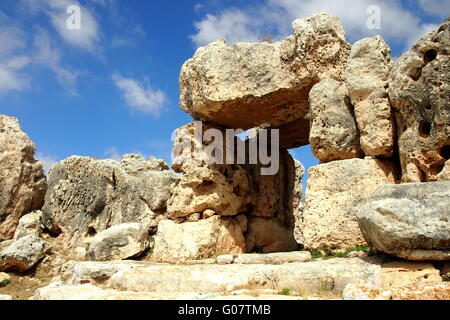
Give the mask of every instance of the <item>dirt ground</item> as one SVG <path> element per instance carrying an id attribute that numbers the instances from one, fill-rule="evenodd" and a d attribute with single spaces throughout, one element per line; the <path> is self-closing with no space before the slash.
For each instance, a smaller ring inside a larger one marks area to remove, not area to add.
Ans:
<path id="1" fill-rule="evenodd" d="M 4 294 L 12 296 L 16 300 L 26 300 L 33 296 L 36 289 L 43 287 L 49 284 L 54 276 L 56 276 L 48 265 L 43 264 L 39 264 L 37 267 L 25 273 L 20 274 L 18 273 L 8 273 L 11 278 L 10 280 L 11 282 L 4 287 L 0 287 L 0 294 Z"/>

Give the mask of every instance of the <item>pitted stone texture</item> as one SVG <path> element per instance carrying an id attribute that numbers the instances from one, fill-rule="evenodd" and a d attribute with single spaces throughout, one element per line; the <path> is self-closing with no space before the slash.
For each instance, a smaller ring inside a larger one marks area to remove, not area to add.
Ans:
<path id="1" fill-rule="evenodd" d="M 393 62 L 391 58 L 391 51 L 380 35 L 372 38 L 365 38 L 353 44 L 344 75 L 345 81 L 348 87 L 352 102 L 356 104 L 366 99 L 371 93 L 376 91 L 381 88 L 385 88 L 388 83 L 389 75 Z"/>
<path id="2" fill-rule="evenodd" d="M 210 163 L 204 160 L 211 159 L 206 148 L 210 146 L 206 140 L 201 138 L 205 136 L 208 130 L 213 129 L 225 137 L 226 130 L 203 123 L 200 127 L 197 121 L 177 129 L 174 141 L 174 170 L 181 173 L 180 183 L 174 187 L 172 196 L 168 202 L 168 214 L 171 219 L 189 217 L 193 214 L 202 213 L 202 217 L 213 213 L 222 216 L 233 216 L 242 213 L 254 216 L 269 217 L 276 217 L 289 228 L 293 229 L 294 219 L 292 214 L 295 162 L 286 150 L 279 150 L 279 158 L 272 161 L 278 160 L 278 171 L 271 175 L 262 175 L 262 164 L 250 164 L 249 154 L 250 144 L 248 140 L 244 142 L 237 136 L 235 150 L 239 150 L 238 145 L 242 143 L 244 148 L 240 162 L 246 164 L 237 164 L 237 155 L 228 148 L 227 139 L 223 138 L 223 154 L 222 163 L 226 161 L 227 155 L 232 155 L 235 164 L 227 164 Z"/>
<path id="3" fill-rule="evenodd" d="M 305 169 L 301 162 L 297 160 L 294 160 L 295 170 L 295 176 L 293 198 L 293 215 L 295 220 L 294 231 L 294 237 L 298 244 L 304 244 L 303 233 L 303 211 L 305 206 L 303 198 L 303 187 L 302 180 L 305 173 Z"/>
<path id="4" fill-rule="evenodd" d="M 247 252 L 251 252 L 257 250 L 261 250 L 265 253 L 292 251 L 297 249 L 298 245 L 294 237 L 293 232 L 284 226 L 278 219 L 274 218 L 269 219 L 257 217 L 252 217 L 248 223 L 248 229 L 245 236 Z"/>
<path id="5" fill-rule="evenodd" d="M 323 13 L 293 22 L 294 35 L 276 43 L 238 43 L 228 47 L 223 39 L 219 40 L 197 50 L 194 56 L 183 65 L 180 77 L 180 105 L 183 110 L 191 114 L 196 119 L 213 122 L 226 127 L 248 129 L 267 123 L 277 126 L 302 118 L 308 111 L 308 97 L 311 87 L 322 79 L 327 78 L 340 79 L 351 47 L 345 40 L 345 33 L 341 23 L 336 17 Z"/>
<path id="6" fill-rule="evenodd" d="M 223 254 L 237 254 L 246 252 L 245 240 L 243 235 L 244 231 L 240 222 L 234 217 L 221 217 L 216 215 L 208 219 L 204 219 L 197 222 L 188 222 L 177 224 L 170 220 L 165 220 L 160 222 L 155 240 L 155 245 L 151 259 L 155 261 L 174 263 L 178 264 L 191 260 L 198 260 L 217 256 Z"/>
<path id="7" fill-rule="evenodd" d="M 44 224 L 49 230 L 62 234 L 58 238 L 64 248 L 87 247 L 93 236 L 97 233 L 107 229 L 112 226 L 124 223 L 137 222 L 142 223 L 148 231 L 154 230 L 166 209 L 166 202 L 170 196 L 170 186 L 178 180 L 174 173 L 166 170 L 167 166 L 154 159 L 146 161 L 139 155 L 124 155 L 120 163 L 114 160 L 98 160 L 93 158 L 73 156 L 58 163 L 51 170 L 49 180 L 49 190 L 46 196 L 46 202 L 42 210 Z"/>
<path id="8" fill-rule="evenodd" d="M 379 35 L 375 37 L 363 39 L 355 43 L 352 47 L 347 67 L 344 74 L 345 81 L 348 88 L 352 104 L 355 106 L 355 113 L 356 119 L 360 133 L 360 142 L 362 150 L 366 155 L 373 156 L 378 156 L 388 158 L 392 156 L 394 144 L 395 130 L 393 115 L 389 101 L 387 90 L 389 74 L 393 64 L 390 53 L 390 49 Z"/>
<path id="9" fill-rule="evenodd" d="M 439 181 L 437 182 L 380 186 L 368 200 L 358 211 L 357 215 L 361 230 L 366 240 L 377 250 L 409 260 L 450 260 L 450 181 Z"/>
<path id="10" fill-rule="evenodd" d="M 25 215 L 20 219 L 14 235 L 14 241 L 24 236 L 28 235 L 32 235 L 38 237 L 40 237 L 42 233 L 42 211 L 35 211 Z"/>
<path id="11" fill-rule="evenodd" d="M 343 293 L 343 299 L 346 300 L 450 300 L 450 282 L 420 282 L 403 286 L 399 286 L 387 288 L 381 287 L 381 288 L 366 286 L 360 286 L 350 285 L 346 287 Z"/>
<path id="12" fill-rule="evenodd" d="M 127 223 L 125 224 L 113 226 L 97 234 L 90 243 L 87 253 L 90 259 L 96 261 L 121 260 L 137 256 L 143 253 L 150 245 L 148 230 L 141 223 Z"/>
<path id="13" fill-rule="evenodd" d="M 15 271 L 24 272 L 30 270 L 36 263 L 40 261 L 51 248 L 51 245 L 43 240 L 35 236 L 28 235 L 21 238 L 13 243 L 8 247 L 0 252 L 0 271 Z"/>
<path id="14" fill-rule="evenodd" d="M 0 240 L 5 240 L 12 239 L 20 218 L 24 215 L 32 211 L 41 209 L 44 202 L 44 198 L 47 188 L 47 184 L 43 169 L 42 164 L 34 159 L 35 149 L 35 145 L 30 139 L 22 130 L 17 119 L 0 114 Z"/>
<path id="15" fill-rule="evenodd" d="M 306 249 L 339 248 L 351 248 L 365 243 L 359 227 L 356 212 L 360 206 L 364 204 L 377 187 L 384 184 L 395 184 L 397 172 L 394 163 L 371 159 L 350 159 L 322 164 L 310 168 L 306 194 L 306 206 L 303 216 L 304 221 L 303 232 Z"/>
<path id="16" fill-rule="evenodd" d="M 414 44 L 411 50 L 396 60 L 390 74 L 389 89 L 389 94 L 392 105 L 396 110 L 396 116 L 399 151 L 403 174 L 402 182 L 424 182 L 438 180 L 445 163 L 450 159 L 450 106 L 448 97 L 450 96 L 450 20 L 446 20 L 440 27 L 423 37 Z"/>
<path id="17" fill-rule="evenodd" d="M 381 286 L 384 287 L 401 286 L 421 282 L 439 282 L 443 280 L 440 274 L 440 270 L 435 268 L 431 263 L 399 261 L 396 261 L 388 263 L 382 265 L 381 274 Z"/>
<path id="18" fill-rule="evenodd" d="M 310 103 L 311 128 L 309 141 L 314 155 L 323 162 L 348 159 L 361 157 L 363 155 L 360 148 L 359 134 L 354 115 L 353 107 L 350 102 L 347 89 L 344 83 L 331 79 L 325 79 L 313 87 L 310 93 L 309 99 Z"/>

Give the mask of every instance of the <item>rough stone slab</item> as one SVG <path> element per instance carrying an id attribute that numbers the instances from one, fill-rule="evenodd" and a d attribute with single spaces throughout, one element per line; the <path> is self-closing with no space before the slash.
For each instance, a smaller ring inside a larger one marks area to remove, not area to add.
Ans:
<path id="1" fill-rule="evenodd" d="M 121 291 L 100 288 L 90 284 L 74 285 L 64 285 L 55 283 L 37 290 L 31 300 L 301 300 L 305 299 L 301 297 L 281 295 L 274 290 L 267 290 L 270 292 L 264 292 L 260 290 L 242 292 L 233 292 L 228 295 L 222 295 L 215 293 L 204 294 L 194 293 L 183 293 L 143 292 Z M 2 295 L 0 295 L 0 300 L 2 300 Z"/>
<path id="2" fill-rule="evenodd" d="M 174 263 L 184 263 L 189 260 L 204 259 L 227 253 L 237 254 L 245 252 L 245 241 L 241 225 L 235 217 L 221 217 L 216 215 L 208 219 L 204 219 L 197 222 L 188 222 L 177 224 L 171 220 L 165 220 L 160 222 L 155 240 L 155 244 L 151 258 L 154 261 Z"/>
<path id="3" fill-rule="evenodd" d="M 62 274 L 67 284 L 77 284 L 90 283 L 94 284 L 103 282 L 119 271 L 132 269 L 137 267 L 148 266 L 149 263 L 127 260 L 122 261 L 98 262 L 89 261 L 77 262 L 71 261 L 62 266 Z"/>
<path id="4" fill-rule="evenodd" d="M 450 282 L 420 282 L 418 283 L 411 284 L 404 286 L 386 288 L 377 288 L 365 286 L 360 286 L 350 285 L 346 287 L 343 293 L 343 299 L 346 300 L 450 300 Z"/>
<path id="5" fill-rule="evenodd" d="M 150 243 L 148 230 L 141 223 L 127 223 L 113 226 L 95 235 L 90 244 L 87 253 L 91 260 L 97 261 L 118 260 L 122 260 L 128 258 L 137 256 L 142 253 L 148 248 Z"/>
<path id="6" fill-rule="evenodd" d="M 269 288 L 279 290 L 288 289 L 293 292 L 314 293 L 326 291 L 340 293 L 347 284 L 365 284 L 375 281 L 380 269 L 377 264 L 364 261 L 360 259 L 332 259 L 320 261 L 299 263 L 293 263 L 281 265 L 241 265 L 233 264 L 227 265 L 165 266 L 155 265 L 120 271 L 113 275 L 105 285 L 109 288 L 126 291 L 149 292 L 197 292 L 201 293 L 222 292 L 248 288 L 257 289 Z"/>
<path id="7" fill-rule="evenodd" d="M 303 235 L 306 249 L 311 250 L 339 247 L 342 249 L 353 248 L 358 245 L 366 244 L 359 227 L 356 212 L 359 207 L 365 203 L 378 186 L 384 184 L 395 183 L 397 174 L 394 163 L 372 159 L 348 159 L 350 160 L 335 161 L 315 166 L 310 168 L 306 194 L 306 206 L 303 212 Z"/>
<path id="8" fill-rule="evenodd" d="M 32 268 L 36 263 L 40 261 L 51 248 L 51 245 L 38 237 L 29 235 L 21 238 L 14 242 L 8 247 L 0 252 L 0 271 L 16 271 L 23 272 Z"/>
<path id="9" fill-rule="evenodd" d="M 450 260 L 450 181 L 439 181 L 427 183 L 415 183 L 396 185 L 388 185 L 380 186 L 362 207 L 357 212 L 358 220 L 362 233 L 367 241 L 378 250 L 409 260 Z"/>
<path id="10" fill-rule="evenodd" d="M 13 238 L 15 240 L 27 235 L 32 235 L 40 238 L 42 231 L 42 211 L 35 211 L 25 215 L 20 218 L 20 219 Z"/>
<path id="11" fill-rule="evenodd" d="M 225 255 L 217 257 L 217 264 L 228 264 L 232 263 L 237 264 L 271 264 L 275 265 L 280 264 L 311 261 L 312 259 L 310 252 L 306 251 L 301 252 L 297 251 L 291 252 L 285 252 L 262 254 L 254 254 L 230 255 Z"/>
<path id="12" fill-rule="evenodd" d="M 327 77 L 340 79 L 351 47 L 345 40 L 345 33 L 339 18 L 324 13 L 297 20 L 293 22 L 294 35 L 276 43 L 238 43 L 227 47 L 223 39 L 198 49 L 192 58 L 183 65 L 180 76 L 180 107 L 196 119 L 213 122 L 226 127 L 248 129 L 267 123 L 277 126 L 302 118 L 308 111 L 308 92 L 314 84 Z"/>
<path id="13" fill-rule="evenodd" d="M 331 161 L 358 158 L 363 156 L 360 146 L 360 138 L 358 129 L 354 115 L 354 107 L 351 105 L 346 84 L 332 79 L 324 79 L 313 87 L 310 92 L 309 98 L 310 106 L 311 128 L 309 138 L 313 154 L 323 163 Z"/>
<path id="14" fill-rule="evenodd" d="M 41 209 L 44 203 L 44 199 L 47 188 L 47 183 L 41 162 L 35 160 L 35 145 L 25 133 L 23 132 L 17 119 L 0 114 L 0 240 L 5 240 L 12 239 L 20 218 L 24 215 L 35 210 Z"/>

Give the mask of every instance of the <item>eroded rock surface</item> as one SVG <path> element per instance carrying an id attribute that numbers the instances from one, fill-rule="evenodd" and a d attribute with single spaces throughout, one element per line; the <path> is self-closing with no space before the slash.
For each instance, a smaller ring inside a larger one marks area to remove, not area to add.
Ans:
<path id="1" fill-rule="evenodd" d="M 410 260 L 450 260 L 450 181 L 440 181 L 438 182 L 380 186 L 362 207 L 358 211 L 357 215 L 361 230 L 366 240 L 378 250 L 393 255 Z"/>
<path id="2" fill-rule="evenodd" d="M 441 176 L 445 164 L 450 158 L 450 106 L 448 97 L 450 96 L 450 20 L 448 20 L 438 28 L 417 41 L 409 52 L 405 53 L 396 60 L 390 74 L 389 87 L 389 94 L 392 105 L 397 111 L 396 115 L 399 151 L 403 175 L 403 182 L 419 182 L 434 181 L 440 179 L 446 179 L 446 175 Z"/>
<path id="3" fill-rule="evenodd" d="M 363 39 L 355 43 L 352 47 L 344 75 L 346 85 L 349 91 L 349 95 L 354 106 L 356 119 L 359 131 L 361 148 L 365 155 L 389 158 L 393 155 L 395 132 L 394 118 L 389 101 L 387 91 L 389 75 L 393 62 L 390 54 L 391 50 L 379 35 L 375 37 Z"/>
<path id="4" fill-rule="evenodd" d="M 352 248 L 365 242 L 360 230 L 356 214 L 357 209 L 365 203 L 378 186 L 385 184 L 395 184 L 397 172 L 394 163 L 372 159 L 348 159 L 350 160 L 334 161 L 309 168 L 309 178 L 307 186 L 307 192 L 306 205 L 303 216 L 304 223 L 303 234 L 306 249 L 337 248 Z"/>
<path id="5" fill-rule="evenodd" d="M 287 228 L 276 218 L 269 219 L 257 217 L 253 217 L 249 219 L 247 233 L 245 234 L 246 246 L 248 253 L 256 250 L 260 250 L 265 253 L 292 251 L 297 249 L 298 245 L 295 239 L 292 231 Z"/>
<path id="6" fill-rule="evenodd" d="M 375 288 L 367 286 L 350 286 L 345 289 L 343 295 L 344 300 L 450 300 L 450 282 L 418 282 L 420 283 L 409 284 L 404 286 L 400 286 L 387 288 Z"/>
<path id="7" fill-rule="evenodd" d="M 333 79 L 325 79 L 313 87 L 309 97 L 310 105 L 311 127 L 309 138 L 313 154 L 324 163 L 335 160 L 341 160 L 361 157 L 363 155 L 360 147 L 359 134 L 354 115 L 354 109 L 350 102 L 348 90 L 343 82 L 339 82 Z"/>
<path id="8" fill-rule="evenodd" d="M 191 260 L 197 260 L 216 256 L 227 253 L 236 254 L 247 252 L 243 233 L 246 231 L 237 217 L 221 217 L 216 215 L 210 218 L 201 220 L 197 222 L 186 222 L 178 224 L 170 220 L 165 220 L 160 222 L 155 240 L 155 245 L 151 259 L 157 261 L 174 263 L 178 264 Z"/>
<path id="9" fill-rule="evenodd" d="M 273 43 L 238 43 L 228 47 L 223 39 L 198 49 L 194 56 L 183 65 L 180 77 L 180 102 L 181 108 L 192 115 L 195 119 L 213 122 L 226 127 L 248 129 L 267 123 L 277 126 L 299 119 L 308 113 L 308 99 L 310 88 L 324 78 L 340 79 L 351 47 L 345 40 L 345 32 L 339 19 L 323 12 L 304 19 L 295 20 L 293 24 L 294 34 L 281 41 Z"/>
<path id="10" fill-rule="evenodd" d="M 170 186 L 178 180 L 175 174 L 169 171 L 166 165 L 155 159 L 145 160 L 141 155 L 125 155 L 120 162 L 113 160 L 98 160 L 93 158 L 73 156 L 58 163 L 52 168 L 49 178 L 49 190 L 46 196 L 45 205 L 42 210 L 44 224 L 49 230 L 62 235 L 58 238 L 64 248 L 87 247 L 93 236 L 102 231 L 112 226 L 124 223 L 138 222 L 144 225 L 146 229 L 153 232 L 166 210 L 166 203 L 170 196 Z"/>
<path id="11" fill-rule="evenodd" d="M 303 213 L 305 206 L 305 201 L 303 198 L 303 187 L 302 180 L 305 173 L 305 169 L 301 162 L 297 160 L 294 160 L 295 168 L 295 178 L 293 196 L 293 215 L 295 220 L 294 229 L 294 237 L 298 244 L 303 245 L 304 241 L 303 236 Z"/>
<path id="12" fill-rule="evenodd" d="M 150 245 L 148 228 L 147 230 L 141 223 L 127 223 L 113 226 L 97 234 L 90 243 L 87 254 L 90 259 L 96 261 L 119 260 L 138 256 L 144 252 Z"/>
<path id="13" fill-rule="evenodd" d="M 40 237 L 42 233 L 42 211 L 35 211 L 25 215 L 20 219 L 14 235 L 14 241 L 24 236 L 29 235 L 33 235 L 37 237 Z"/>
<path id="14" fill-rule="evenodd" d="M 8 247 L 0 252 L 0 271 L 15 271 L 24 272 L 30 269 L 39 261 L 40 261 L 51 248 L 51 245 L 43 240 L 35 236 L 28 235 L 21 238 L 13 243 Z"/>
<path id="15" fill-rule="evenodd" d="M 329 259 L 329 260 L 309 262 L 291 263 L 280 265 L 241 265 L 237 264 L 221 265 L 193 265 L 189 266 L 159 265 L 140 267 L 115 273 L 106 283 L 106 287 L 117 290 L 144 292 L 182 292 L 217 293 L 250 288 L 254 290 L 267 288 L 280 290 L 285 289 L 303 294 L 324 292 L 341 293 L 348 284 L 363 285 L 370 284 L 379 272 L 380 266 L 358 259 Z"/>
<path id="16" fill-rule="evenodd" d="M 35 145 L 30 139 L 22 130 L 17 119 L 8 116 L 0 115 L 0 240 L 12 239 L 20 218 L 25 214 L 42 208 L 44 202 L 44 198 L 47 188 L 47 184 L 43 169 L 42 164 L 34 158 L 35 154 Z"/>

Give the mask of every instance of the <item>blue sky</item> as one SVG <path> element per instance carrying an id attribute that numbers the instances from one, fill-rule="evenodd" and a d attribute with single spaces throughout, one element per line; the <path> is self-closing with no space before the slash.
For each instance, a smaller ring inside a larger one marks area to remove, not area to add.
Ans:
<path id="1" fill-rule="evenodd" d="M 107 0 L 0 0 L 0 114 L 18 117 L 23 128 L 37 145 L 38 157 L 48 166 L 71 155 L 86 155 L 98 157 L 117 157 L 121 154 L 135 152 L 164 158 L 170 162 L 171 134 L 174 129 L 190 122 L 191 117 L 178 108 L 179 92 L 178 78 L 181 65 L 194 54 L 197 47 L 224 36 L 230 43 L 238 41 L 256 41 L 269 33 L 277 40 L 291 33 L 290 26 L 293 19 L 324 11 L 340 16 L 346 29 L 348 41 L 353 42 L 363 37 L 381 34 L 391 47 L 395 57 L 405 51 L 418 38 L 438 25 L 450 13 L 450 0 L 420 0 L 416 1 L 362 0 L 266 0 L 262 1 L 246 0 L 181 1 Z M 67 7 L 74 4 L 81 7 L 81 30 L 68 30 L 65 23 L 69 16 L 66 11 Z M 381 29 L 369 30 L 366 25 L 368 6 L 374 4 L 380 7 Z M 291 151 L 307 167 L 317 164 L 307 146 Z"/>

